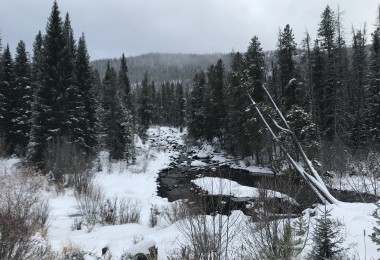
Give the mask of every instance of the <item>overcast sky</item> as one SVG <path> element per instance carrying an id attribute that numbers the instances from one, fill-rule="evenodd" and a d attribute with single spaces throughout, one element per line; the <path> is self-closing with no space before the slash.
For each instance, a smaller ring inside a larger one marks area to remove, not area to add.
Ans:
<path id="1" fill-rule="evenodd" d="M 327 4 L 335 11 L 340 6 L 343 15 L 347 43 L 351 45 L 351 27 L 362 28 L 367 21 L 368 36 L 373 30 L 377 14 L 378 0 L 220 0 L 58 0 L 59 9 L 63 18 L 68 11 L 77 40 L 83 31 L 86 36 L 89 52 L 92 59 L 118 57 L 124 52 L 128 56 L 137 55 L 151 52 L 190 53 L 207 53 L 239 51 L 245 51 L 251 39 L 254 35 L 258 36 L 264 50 L 272 50 L 276 49 L 278 30 L 289 24 L 293 30 L 298 45 L 302 41 L 306 28 L 314 39 L 320 20 L 320 16 Z M 9 44 L 13 54 L 19 40 L 24 40 L 29 51 L 31 49 L 35 36 L 40 29 L 45 34 L 46 23 L 51 11 L 53 0 L 0 0 L 0 30 L 3 46 Z"/>

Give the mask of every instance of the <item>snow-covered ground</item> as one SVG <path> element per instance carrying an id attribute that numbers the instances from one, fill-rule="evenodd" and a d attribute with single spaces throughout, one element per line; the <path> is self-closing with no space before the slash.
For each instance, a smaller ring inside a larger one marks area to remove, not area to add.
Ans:
<path id="1" fill-rule="evenodd" d="M 123 253 L 136 250 L 135 243 L 140 240 L 149 245 L 153 244 L 157 246 L 159 259 L 165 259 L 185 243 L 183 235 L 176 224 L 169 224 L 162 217 L 158 215 L 158 224 L 153 228 L 149 226 L 151 209 L 157 205 L 158 211 L 171 204 L 165 199 L 157 196 L 157 185 L 156 181 L 159 171 L 167 167 L 179 154 L 175 147 L 184 144 L 183 135 L 178 129 L 166 127 L 154 127 L 148 130 L 149 139 L 145 145 L 137 139 L 138 153 L 137 164 L 131 167 L 119 162 L 112 163 L 108 161 L 106 152 L 101 154 L 101 171 L 95 174 L 94 182 L 100 186 L 107 198 L 112 198 L 117 196 L 119 200 L 125 199 L 137 202 L 141 208 L 141 219 L 139 224 L 110 225 L 106 226 L 97 224 L 90 233 L 84 228 L 80 230 L 72 230 L 73 222 L 79 215 L 78 205 L 73 191 L 69 189 L 62 193 L 58 193 L 49 188 L 45 193 L 51 207 L 51 214 L 47 236 L 53 250 L 59 251 L 67 244 L 72 243 L 100 258 L 102 249 L 107 246 L 114 259 L 119 259 Z M 339 220 L 341 232 L 345 239 L 344 245 L 349 255 L 356 255 L 358 259 L 378 259 L 380 255 L 375 245 L 368 236 L 373 232 L 373 227 L 378 225 L 372 214 L 377 206 L 371 203 L 342 203 L 338 206 L 329 204 L 326 209 L 331 210 L 332 218 Z M 193 181 L 195 184 L 211 193 L 220 194 L 221 189 L 238 197 L 253 197 L 258 194 L 258 189 L 243 186 L 229 180 L 205 177 Z M 215 153 L 210 145 L 206 145 L 194 150 L 194 158 L 191 165 L 199 167 L 204 165 L 203 159 L 231 164 L 236 168 L 246 169 L 256 173 L 265 173 L 270 174 L 270 170 L 253 166 L 245 167 L 242 162 L 234 163 L 232 159 L 221 152 Z M 249 218 L 238 212 L 233 212 L 233 217 L 241 219 L 237 222 L 240 229 L 238 236 L 234 237 L 233 245 L 239 245 L 243 243 L 241 237 L 246 235 L 244 225 L 249 222 Z M 324 206 L 320 205 L 315 209 L 308 209 L 304 211 L 304 218 L 313 227 L 316 217 L 309 217 L 315 214 L 319 217 Z M 0 161 L 1 172 L 10 172 L 17 159 Z M 311 248 L 310 242 L 305 248 L 300 259 L 305 259 L 307 253 Z M 272 191 L 272 196 L 281 197 L 287 197 L 287 195 Z M 215 217 L 206 216 L 207 220 L 214 221 Z M 95 259 L 88 255 L 87 259 Z M 226 215 L 220 218 L 225 219 Z"/>

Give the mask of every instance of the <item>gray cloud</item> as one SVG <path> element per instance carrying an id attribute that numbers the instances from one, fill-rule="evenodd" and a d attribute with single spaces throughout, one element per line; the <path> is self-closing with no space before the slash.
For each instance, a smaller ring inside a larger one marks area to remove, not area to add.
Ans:
<path id="1" fill-rule="evenodd" d="M 153 52 L 212 53 L 216 52 L 245 51 L 252 36 L 257 35 L 262 44 L 264 50 L 272 50 L 276 48 L 278 30 L 288 24 L 293 28 L 297 43 L 301 43 L 306 28 L 314 39 L 320 16 L 327 4 L 336 11 L 338 4 L 344 13 L 347 43 L 350 44 L 350 34 L 352 26 L 359 28 L 366 22 L 368 31 L 372 33 L 377 11 L 378 0 L 368 0 L 364 1 L 350 0 L 230 0 L 110 0 L 104 1 L 82 0 L 59 0 L 58 4 L 63 17 L 65 13 L 69 12 L 77 39 L 83 31 L 86 35 L 89 51 L 92 59 L 108 57 L 118 57 L 124 52 L 127 56 Z M 31 50 L 35 35 L 40 30 L 44 33 L 48 17 L 51 10 L 52 0 L 0 0 L 0 31 L 4 46 L 8 42 L 13 51 L 21 38 L 26 42 L 28 49 Z"/>

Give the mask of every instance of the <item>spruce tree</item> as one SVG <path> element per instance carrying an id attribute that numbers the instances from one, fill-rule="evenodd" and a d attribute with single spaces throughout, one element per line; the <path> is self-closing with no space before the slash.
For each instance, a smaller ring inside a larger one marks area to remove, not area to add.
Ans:
<path id="1" fill-rule="evenodd" d="M 283 102 L 282 102 L 285 106 L 285 111 L 289 110 L 292 105 L 299 105 L 300 102 L 297 93 L 297 85 L 292 79 L 296 77 L 296 64 L 294 58 L 296 55 L 296 44 L 294 38 L 293 32 L 289 25 L 286 25 L 282 33 L 281 31 L 279 35 L 277 54 L 279 70 L 281 87 L 282 96 Z"/>
<path id="2" fill-rule="evenodd" d="M 365 30 L 353 30 L 353 42 L 352 67 L 351 77 L 352 89 L 351 99 L 350 105 L 352 113 L 353 121 L 352 138 L 353 146 L 357 148 L 365 146 L 369 137 L 367 130 L 366 114 L 368 112 L 366 96 L 367 78 L 367 62 L 365 46 L 366 44 L 365 37 L 366 39 Z"/>
<path id="3" fill-rule="evenodd" d="M 226 145 L 227 149 L 235 155 L 243 156 L 248 154 L 247 138 L 244 132 L 243 126 L 246 119 L 246 114 L 245 112 L 249 105 L 246 91 L 243 85 L 244 60 L 243 55 L 239 53 L 232 54 L 232 59 L 230 71 L 228 77 L 229 84 L 228 84 L 226 105 L 228 103 L 228 109 L 226 133 Z"/>
<path id="4" fill-rule="evenodd" d="M 336 46 L 334 54 L 335 62 L 334 60 L 335 66 L 336 82 L 335 86 L 336 90 L 335 114 L 336 128 L 337 137 L 339 137 L 339 141 L 341 141 L 346 144 L 349 142 L 352 127 L 351 116 L 349 109 L 350 105 L 349 102 L 350 98 L 349 73 L 349 59 L 346 44 L 344 38 L 344 32 L 342 22 L 342 12 L 338 9 L 336 16 L 336 37 L 335 44 Z"/>
<path id="5" fill-rule="evenodd" d="M 103 133 L 103 140 L 105 147 L 109 152 L 111 159 L 124 159 L 125 153 L 126 142 L 125 137 L 124 127 L 125 117 L 124 113 L 122 95 L 120 95 L 119 86 L 116 72 L 113 67 L 112 68 L 108 62 L 107 67 L 103 83 L 104 92 L 102 102 L 102 110 L 101 121 Z"/>
<path id="6" fill-rule="evenodd" d="M 136 153 L 134 143 L 134 135 L 135 131 L 134 120 L 132 112 L 133 108 L 132 103 L 132 93 L 130 84 L 128 76 L 128 71 L 127 62 L 123 52 L 120 62 L 120 69 L 118 74 L 120 87 L 119 88 L 123 96 L 123 102 L 124 120 L 122 124 L 124 131 L 124 138 L 125 142 L 124 153 L 124 159 L 133 163 L 135 162 L 136 157 Z"/>
<path id="7" fill-rule="evenodd" d="M 191 93 L 191 107 L 189 127 L 189 134 L 196 139 L 204 137 L 205 127 L 205 104 L 206 82 L 206 74 L 202 71 L 195 75 L 194 80 L 194 85 L 193 90 Z"/>
<path id="8" fill-rule="evenodd" d="M 257 36 L 254 36 L 251 41 L 245 56 L 244 84 L 246 89 L 257 103 L 264 102 L 264 92 L 262 86 L 265 80 L 264 71 L 265 64 L 264 61 L 264 54 L 262 49 L 261 44 Z M 247 119 L 244 124 L 244 130 L 248 137 L 252 152 L 256 159 L 256 163 L 259 164 L 261 163 L 261 159 L 262 151 L 264 147 L 264 139 L 263 126 L 257 114 L 253 114 L 248 110 L 246 115 Z"/>
<path id="9" fill-rule="evenodd" d="M 152 89 L 152 84 L 149 83 L 149 80 L 147 70 L 144 74 L 143 79 L 141 85 L 141 91 L 139 99 L 139 108 L 138 112 L 140 121 L 140 126 L 139 133 L 141 136 L 144 143 L 147 139 L 147 131 L 152 122 L 153 110 Z"/>
<path id="10" fill-rule="evenodd" d="M 379 13 L 379 17 L 377 17 L 377 27 L 371 36 L 372 42 L 371 42 L 369 58 L 369 67 L 368 98 L 368 116 L 369 120 L 368 125 L 369 134 L 371 143 L 378 147 L 380 144 L 379 139 L 380 141 L 380 5 L 378 8 Z"/>
<path id="11" fill-rule="evenodd" d="M 175 126 L 180 127 L 180 131 L 181 133 L 184 126 L 185 126 L 186 106 L 186 98 L 184 97 L 184 93 L 182 84 L 177 84 L 176 87 L 176 98 L 177 104 L 176 108 L 177 114 L 177 121 Z"/>
<path id="12" fill-rule="evenodd" d="M 319 25 L 318 32 L 320 47 L 324 57 L 323 68 L 323 72 L 322 99 L 317 99 L 324 104 L 319 108 L 322 108 L 321 115 L 321 129 L 324 136 L 327 141 L 335 141 L 337 132 L 336 125 L 336 93 L 336 82 L 337 84 L 335 69 L 335 54 L 336 44 L 335 40 L 336 34 L 336 18 L 334 13 L 328 5 L 321 15 L 321 21 Z"/>
<path id="13" fill-rule="evenodd" d="M 224 70 L 224 65 L 223 60 L 219 59 L 215 66 L 211 66 L 208 73 L 208 77 L 209 81 L 208 83 L 210 90 L 209 89 L 210 95 L 210 116 L 209 120 L 210 128 L 210 132 L 211 138 L 217 137 L 223 143 L 223 135 L 225 131 L 225 122 L 226 114 L 224 97 L 225 93 L 224 94 L 225 89 L 224 76 L 225 71 Z"/>
<path id="14" fill-rule="evenodd" d="M 79 124 L 84 120 L 84 108 L 82 100 L 82 94 L 80 91 L 75 78 L 76 52 L 76 44 L 74 39 L 74 35 L 69 16 L 67 12 L 62 28 L 63 34 L 62 34 L 64 45 L 62 52 L 62 59 L 59 64 L 61 72 L 61 89 L 63 104 L 61 110 L 65 111 L 65 116 L 60 135 L 67 136 L 79 147 L 84 147 L 84 135 L 81 133 Z"/>
<path id="15" fill-rule="evenodd" d="M 41 68 L 41 76 L 40 83 L 36 92 L 36 98 L 33 105 L 32 126 L 27 156 L 29 161 L 40 168 L 44 168 L 44 155 L 46 147 L 46 142 L 51 139 L 61 135 L 67 130 L 64 129 L 66 122 L 65 99 L 65 94 L 62 62 L 64 59 L 63 55 L 65 46 L 65 42 L 62 27 L 63 25 L 56 0 L 53 4 L 52 11 L 48 20 L 46 30 L 46 34 L 43 39 L 42 44 L 42 51 L 43 60 Z"/>
<path id="16" fill-rule="evenodd" d="M 33 54 L 31 68 L 31 77 L 33 94 L 38 89 L 39 89 L 42 82 L 42 74 L 44 58 L 42 52 L 42 45 L 43 39 L 41 31 L 39 31 L 35 38 L 35 40 L 33 44 Z"/>
<path id="17" fill-rule="evenodd" d="M 14 68 L 12 56 L 8 44 L 3 52 L 2 59 L 2 77 L 0 83 L 0 135 L 3 140 L 5 150 L 7 151 L 4 153 L 8 155 L 12 152 L 11 149 L 13 141 L 10 134 L 12 127 L 12 109 L 15 101 L 14 96 L 14 74 L 13 72 Z"/>
<path id="18" fill-rule="evenodd" d="M 14 98 L 12 110 L 12 125 L 11 129 L 12 143 L 12 150 L 19 156 L 25 155 L 26 149 L 29 139 L 29 135 L 31 124 L 31 108 L 33 100 L 33 94 L 31 84 L 31 77 L 29 61 L 24 42 L 20 41 L 16 49 L 14 68 Z"/>
<path id="19" fill-rule="evenodd" d="M 374 226 L 373 228 L 373 232 L 370 236 L 372 241 L 378 245 L 379 247 L 380 245 L 380 229 L 378 225 L 378 227 Z M 373 215 L 377 220 L 377 224 L 380 225 L 380 216 L 379 212 L 380 208 L 380 204 L 378 203 L 376 204 L 377 208 L 373 214 Z M 380 247 L 376 250 L 379 251 L 380 251 Z"/>
<path id="20" fill-rule="evenodd" d="M 317 260 L 332 259 L 330 260 L 346 259 L 343 254 L 344 249 L 342 246 L 343 238 L 340 234 L 340 230 L 338 229 L 336 221 L 332 220 L 330 212 L 325 207 L 321 217 L 317 219 L 316 225 L 314 230 L 313 235 L 314 246 L 309 255 L 309 259 Z"/>
<path id="21" fill-rule="evenodd" d="M 92 69 L 90 65 L 90 58 L 88 53 L 84 34 L 83 33 L 78 42 L 77 53 L 75 63 L 75 82 L 77 89 L 78 97 L 77 95 L 79 109 L 74 114 L 78 114 L 76 124 L 78 129 L 73 129 L 74 136 L 74 140 L 76 139 L 81 148 L 89 154 L 94 153 L 97 145 L 97 140 L 95 128 L 96 128 L 96 102 L 93 77 Z"/>

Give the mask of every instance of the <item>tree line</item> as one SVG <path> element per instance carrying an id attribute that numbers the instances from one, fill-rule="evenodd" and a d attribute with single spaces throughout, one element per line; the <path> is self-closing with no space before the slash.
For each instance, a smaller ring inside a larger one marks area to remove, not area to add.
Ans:
<path id="1" fill-rule="evenodd" d="M 66 140 L 74 144 L 84 155 L 93 156 L 101 149 L 109 150 L 111 159 L 121 159 L 133 163 L 135 157 L 134 138 L 136 134 L 147 140 L 146 131 L 151 124 L 187 127 L 192 138 L 219 142 L 228 152 L 240 157 L 252 156 L 259 165 L 275 161 L 279 150 L 267 134 L 261 121 L 253 109 L 247 94 L 249 93 L 267 115 L 274 114 L 267 102 L 261 85 L 265 85 L 296 133 L 309 156 L 318 159 L 328 156 L 329 151 L 339 149 L 353 152 L 378 148 L 380 137 L 380 17 L 368 45 L 366 28 L 352 29 L 352 45 L 347 47 L 344 35 L 341 10 L 333 11 L 328 5 L 322 13 L 316 39 L 312 41 L 307 31 L 300 47 L 295 42 L 291 26 L 287 25 L 278 32 L 278 44 L 271 61 L 267 61 L 258 37 L 253 37 L 245 53 L 231 53 L 229 65 L 221 59 L 206 70 L 198 70 L 194 77 L 192 86 L 188 88 L 180 81 L 155 83 L 145 71 L 140 84 L 130 84 L 127 61 L 123 53 L 116 67 L 108 62 L 104 74 L 91 67 L 84 34 L 76 42 L 68 13 L 63 20 L 55 1 L 44 33 L 38 32 L 33 45 L 33 54 L 30 61 L 23 41 L 19 42 L 13 60 L 8 44 L 0 53 L 0 130 L 2 150 L 4 154 L 24 157 L 32 164 L 43 168 L 49 141 Z M 280 135 L 284 143 L 291 150 L 291 141 Z"/>
<path id="2" fill-rule="evenodd" d="M 134 164 L 135 158 L 134 137 L 136 133 L 146 141 L 146 131 L 151 124 L 161 124 L 185 127 L 186 95 L 190 95 L 184 89 L 181 83 L 171 83 L 165 82 L 158 88 L 145 71 L 141 84 L 132 88 L 128 75 L 127 59 L 123 54 L 119 60 L 118 71 L 108 62 L 103 78 L 91 66 L 84 33 L 76 42 L 68 13 L 62 20 L 57 2 L 54 2 L 47 24 L 45 35 L 38 31 L 33 46 L 33 54 L 30 60 L 23 40 L 18 43 L 14 60 L 7 44 L 2 52 L 0 37 L 0 142 L 2 154 L 6 156 L 14 155 L 25 158 L 28 163 L 44 170 L 46 158 L 52 146 L 61 147 L 66 143 L 88 157 L 94 157 L 98 151 L 104 149 L 108 151 L 111 159 L 123 160 Z"/>
<path id="3" fill-rule="evenodd" d="M 352 38 L 350 47 L 345 41 L 341 10 L 334 11 L 328 6 L 322 12 L 316 38 L 313 42 L 307 30 L 300 46 L 296 44 L 292 28 L 288 25 L 278 32 L 278 45 L 272 60 L 267 62 L 258 37 L 253 37 L 245 53 L 231 53 L 231 63 L 228 67 L 220 60 L 206 71 L 200 71 L 194 78 L 193 90 L 191 94 L 191 107 L 188 120 L 189 132 L 193 137 L 210 141 L 217 140 L 229 151 L 238 156 L 252 156 L 258 164 L 274 161 L 278 150 L 269 138 L 258 116 L 253 110 L 247 94 L 251 95 L 268 117 L 273 117 L 274 111 L 269 107 L 261 86 L 265 86 L 291 125 L 311 158 L 318 159 L 329 156 L 332 150 L 345 150 L 354 153 L 372 150 L 378 150 L 380 137 L 380 17 L 378 17 L 375 30 L 370 35 L 371 42 L 367 45 L 367 32 L 365 24 L 361 29 L 352 28 L 351 32 Z M 285 136 L 283 143 L 291 145 Z"/>

